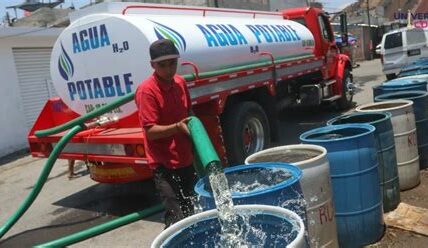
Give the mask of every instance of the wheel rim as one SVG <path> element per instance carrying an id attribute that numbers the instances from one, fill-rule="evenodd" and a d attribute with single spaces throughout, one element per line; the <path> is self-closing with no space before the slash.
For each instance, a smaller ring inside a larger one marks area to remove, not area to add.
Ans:
<path id="1" fill-rule="evenodd" d="M 262 150 L 264 146 L 264 131 L 262 123 L 256 118 L 251 118 L 245 123 L 242 136 L 244 145 L 244 149 L 247 155 L 249 155 L 258 151 Z"/>
<path id="2" fill-rule="evenodd" d="M 354 86 L 352 82 L 350 77 L 348 76 L 345 80 L 345 93 L 347 101 L 351 101 L 352 99 L 353 94 Z"/>

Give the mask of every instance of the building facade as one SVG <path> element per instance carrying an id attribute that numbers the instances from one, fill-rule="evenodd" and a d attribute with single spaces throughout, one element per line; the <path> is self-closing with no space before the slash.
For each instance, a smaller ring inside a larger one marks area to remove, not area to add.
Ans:
<path id="1" fill-rule="evenodd" d="M 0 157 L 16 151 L 28 148 L 27 135 L 29 131 L 44 105 L 47 99 L 56 95 L 50 79 L 50 56 L 53 45 L 62 30 L 61 28 L 6 28 L 0 28 L 0 85 L 2 90 L 0 90 L 0 114 L 1 118 L 0 125 Z"/>

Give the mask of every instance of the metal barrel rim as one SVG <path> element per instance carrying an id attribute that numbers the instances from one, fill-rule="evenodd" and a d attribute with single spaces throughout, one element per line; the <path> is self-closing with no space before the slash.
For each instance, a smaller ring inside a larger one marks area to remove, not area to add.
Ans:
<path id="1" fill-rule="evenodd" d="M 413 102 L 409 100 L 394 100 L 390 101 L 385 101 L 361 105 L 356 108 L 356 111 L 361 112 L 380 112 L 396 110 L 407 107 L 413 105 Z M 387 106 L 389 104 L 395 104 L 398 106 L 373 109 L 373 107 L 381 106 L 383 105 Z"/>
<path id="2" fill-rule="evenodd" d="M 325 158 L 327 154 L 327 150 L 324 147 L 316 145 L 306 144 L 296 144 L 294 145 L 288 145 L 275 147 L 266 149 L 253 154 L 249 156 L 245 159 L 245 164 L 251 164 L 255 163 L 250 161 L 258 156 L 262 155 L 266 155 L 277 152 L 282 151 L 285 149 L 291 149 L 289 150 L 300 149 L 305 149 L 314 151 L 318 151 L 321 153 L 320 154 L 312 158 L 300 161 L 301 162 L 291 162 L 289 163 L 297 166 L 301 166 L 302 164 L 311 163 L 319 160 Z"/>
<path id="3" fill-rule="evenodd" d="M 332 119 L 328 120 L 326 124 L 329 125 L 348 124 L 348 122 L 347 122 L 343 123 L 336 123 L 339 121 L 348 121 L 346 120 L 352 121 L 353 118 L 367 115 L 376 116 L 383 116 L 383 117 L 372 121 L 366 122 L 357 122 L 360 123 L 364 123 L 372 125 L 383 122 L 384 121 L 391 118 L 392 114 L 388 112 L 370 112 L 366 113 L 360 112 L 356 112 L 348 114 L 342 115 L 341 115 Z M 358 123 L 356 122 L 350 122 L 349 123 Z"/>
<path id="4" fill-rule="evenodd" d="M 245 212 L 250 213 L 258 210 L 262 214 L 271 214 L 280 217 L 289 219 L 295 225 L 298 227 L 298 231 L 297 235 L 294 239 L 287 247 L 303 247 L 304 239 L 305 227 L 304 223 L 302 219 L 299 215 L 294 212 L 290 210 L 275 206 L 254 204 L 250 205 L 238 205 L 233 207 L 239 212 Z M 190 216 L 175 223 L 166 229 L 160 234 L 157 236 L 151 245 L 152 248 L 162 247 L 161 245 L 169 240 L 181 230 L 192 225 L 192 224 L 196 223 L 213 218 L 215 218 L 218 214 L 218 209 L 212 209 Z"/>
<path id="5" fill-rule="evenodd" d="M 304 141 L 305 142 L 329 143 L 334 142 L 340 142 L 353 139 L 374 133 L 375 129 L 376 128 L 371 125 L 367 124 L 343 124 L 339 125 L 335 125 L 322 127 L 310 130 L 300 135 L 300 140 Z M 358 129 L 365 130 L 365 131 L 355 135 L 351 135 L 349 136 L 332 139 L 317 139 L 311 138 L 311 136 L 316 134 L 325 133 L 327 134 L 329 132 L 347 129 L 349 128 L 353 128 Z"/>
<path id="6" fill-rule="evenodd" d="M 401 98 L 407 100 L 414 100 L 425 97 L 428 95 L 428 92 L 424 91 L 421 91 L 413 90 L 411 91 L 401 91 L 397 92 L 389 93 L 382 94 L 375 97 L 375 101 L 378 102 L 385 102 L 382 100 L 394 100 L 397 99 L 393 97 Z"/>
<path id="7" fill-rule="evenodd" d="M 302 170 L 296 166 L 286 163 L 266 162 L 268 163 L 255 163 L 247 165 L 237 166 L 226 168 L 224 171 L 225 175 L 235 172 L 248 169 L 264 168 L 276 168 L 288 170 L 292 175 L 292 177 L 284 181 L 277 184 L 264 189 L 259 190 L 255 190 L 250 192 L 241 193 L 237 192 L 231 192 L 234 199 L 248 198 L 249 197 L 262 195 L 279 189 L 290 186 L 296 183 L 298 183 L 302 176 Z M 212 198 L 212 194 L 204 189 L 205 180 L 202 177 L 195 186 L 195 191 L 198 195 L 210 198 Z"/>

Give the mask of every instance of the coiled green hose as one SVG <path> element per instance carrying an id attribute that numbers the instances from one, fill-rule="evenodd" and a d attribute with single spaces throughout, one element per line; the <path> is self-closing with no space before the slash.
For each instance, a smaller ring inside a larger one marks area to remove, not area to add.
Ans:
<path id="1" fill-rule="evenodd" d="M 31 205 L 40 192 L 46 181 L 48 177 L 57 158 L 67 143 L 73 136 L 85 128 L 81 124 L 74 127 L 67 133 L 62 137 L 54 148 L 46 162 L 44 167 L 38 179 L 31 192 L 20 206 L 16 212 L 10 217 L 8 219 L 5 224 L 0 227 L 0 238 L 4 236 L 8 231 L 20 218 L 26 211 Z"/>

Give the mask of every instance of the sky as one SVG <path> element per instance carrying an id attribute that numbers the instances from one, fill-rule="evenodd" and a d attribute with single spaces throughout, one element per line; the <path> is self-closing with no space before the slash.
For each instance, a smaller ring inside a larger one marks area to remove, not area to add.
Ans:
<path id="1" fill-rule="evenodd" d="M 323 6 L 327 12 L 332 12 L 337 11 L 342 9 L 348 5 L 357 1 L 355 0 L 317 0 L 325 5 Z M 26 2 L 23 0 L 0 0 L 0 23 L 7 11 L 11 18 L 15 17 L 14 9 L 6 9 L 7 6 L 12 6 Z M 69 8 L 72 3 L 75 7 L 77 9 L 85 5 L 90 4 L 91 0 L 65 0 L 61 7 L 65 8 Z M 18 18 L 23 17 L 23 11 L 17 9 Z M 49 0 L 42 0 L 42 2 L 49 2 Z M 92 0 L 92 2 L 95 2 L 95 0 Z M 54 0 L 50 0 L 53 2 Z M 288 0 L 283 0 L 286 1 Z"/>
<path id="2" fill-rule="evenodd" d="M 355 2 L 358 2 L 355 0 L 319 0 L 317 1 L 323 3 L 324 7 L 324 10 L 328 12 L 333 12 L 341 10 L 347 6 Z"/>

